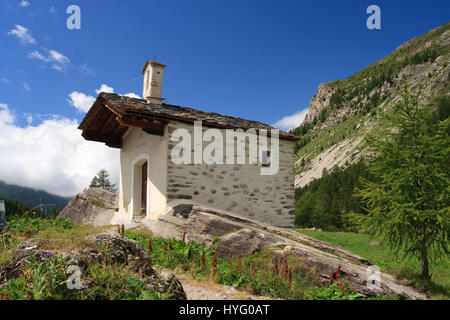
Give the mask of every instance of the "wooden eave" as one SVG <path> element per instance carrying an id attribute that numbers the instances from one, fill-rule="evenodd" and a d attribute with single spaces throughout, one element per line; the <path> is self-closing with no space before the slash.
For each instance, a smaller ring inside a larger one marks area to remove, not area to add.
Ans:
<path id="1" fill-rule="evenodd" d="M 269 126 L 259 122 L 222 115 L 189 108 L 165 104 L 159 105 L 152 105 L 141 99 L 124 98 L 114 94 L 100 93 L 92 107 L 86 115 L 79 127 L 83 132 L 82 136 L 89 140 L 103 142 L 112 147 L 120 148 L 123 136 L 129 128 L 142 128 L 146 133 L 156 135 L 163 135 L 165 125 L 172 120 L 192 124 L 196 121 L 201 121 L 204 126 L 220 128 L 221 129 L 241 129 L 245 130 L 253 128 L 258 132 L 263 129 L 268 130 L 267 133 L 270 137 L 271 132 Z M 300 139 L 299 137 L 279 130 L 279 139 L 295 141 Z"/>
<path id="2" fill-rule="evenodd" d="M 103 142 L 108 146 L 114 148 L 122 148 L 122 138 L 129 128 L 141 128 L 147 133 L 160 136 L 164 135 L 164 130 L 168 120 L 146 116 L 138 116 L 120 109 L 109 106 L 103 98 L 99 96 L 78 128 L 82 131 L 82 135 L 86 140 L 99 142 Z"/>

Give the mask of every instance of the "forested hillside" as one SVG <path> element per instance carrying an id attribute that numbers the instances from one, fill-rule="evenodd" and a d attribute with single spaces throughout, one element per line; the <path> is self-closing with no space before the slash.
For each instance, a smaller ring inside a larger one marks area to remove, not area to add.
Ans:
<path id="1" fill-rule="evenodd" d="M 0 182 L 0 197 L 6 198 L 11 200 L 15 200 L 25 205 L 33 207 L 37 206 L 41 204 L 50 205 L 55 205 L 49 208 L 56 208 L 62 210 L 66 205 L 71 198 L 67 198 L 54 195 L 41 190 L 37 190 L 16 185 L 7 184 L 1 181 Z"/>
<path id="2" fill-rule="evenodd" d="M 303 188 L 296 189 L 296 224 L 303 227 L 314 227 L 332 231 L 340 230 L 345 228 L 345 222 L 344 215 L 350 212 L 363 213 L 362 204 L 359 198 L 354 195 L 354 189 L 361 186 L 360 177 L 368 177 L 367 165 L 363 160 L 344 169 L 337 167 L 330 173 L 324 172 L 322 178 L 313 181 Z"/>

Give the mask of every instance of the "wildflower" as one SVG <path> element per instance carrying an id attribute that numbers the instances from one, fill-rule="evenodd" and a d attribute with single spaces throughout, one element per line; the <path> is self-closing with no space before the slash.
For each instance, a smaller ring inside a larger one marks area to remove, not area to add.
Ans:
<path id="1" fill-rule="evenodd" d="M 345 293 L 345 285 L 343 281 L 340 281 L 339 284 L 340 289 L 341 293 L 341 295 L 342 297 Z"/>
<path id="2" fill-rule="evenodd" d="M 290 267 L 288 267 L 288 280 L 291 285 L 292 283 L 292 268 Z"/>
<path id="3" fill-rule="evenodd" d="M 253 275 L 256 275 L 257 269 L 256 265 L 253 261 L 252 265 L 252 269 Z"/>
<path id="4" fill-rule="evenodd" d="M 242 257 L 240 256 L 239 256 L 236 267 L 236 269 L 237 273 L 240 269 L 242 261 Z"/>
<path id="5" fill-rule="evenodd" d="M 278 263 L 276 259 L 274 259 L 272 260 L 273 266 L 273 268 L 275 272 L 276 273 L 280 272 L 278 270 Z"/>
<path id="6" fill-rule="evenodd" d="M 201 259 L 202 268 L 205 269 L 205 252 L 203 251 L 202 250 Z"/>
<path id="7" fill-rule="evenodd" d="M 215 276 L 217 271 L 217 256 L 215 251 L 213 255 L 212 266 L 213 276 Z"/>

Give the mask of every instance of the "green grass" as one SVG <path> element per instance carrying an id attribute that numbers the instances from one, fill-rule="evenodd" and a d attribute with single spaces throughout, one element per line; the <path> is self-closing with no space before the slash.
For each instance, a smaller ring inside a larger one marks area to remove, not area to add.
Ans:
<path id="1" fill-rule="evenodd" d="M 362 299 L 357 293 L 344 284 L 338 287 L 335 283 L 329 286 L 319 286 L 319 275 L 315 269 L 306 267 L 299 258 L 291 256 L 276 258 L 272 249 L 265 249 L 244 257 L 239 263 L 239 257 L 217 258 L 217 268 L 215 274 L 213 270 L 213 259 L 215 247 L 208 247 L 195 243 L 184 243 L 178 240 L 172 239 L 153 238 L 149 231 L 142 234 L 143 230 L 130 230 L 124 234 L 129 238 L 138 241 L 147 251 L 149 247 L 149 239 L 152 239 L 151 243 L 152 247 L 150 254 L 155 265 L 191 275 L 198 280 L 212 280 L 219 284 L 230 285 L 255 295 L 271 296 L 277 298 L 299 300 L 323 299 L 346 300 Z M 291 280 L 286 273 L 280 272 L 285 264 L 290 267 Z M 276 272 L 273 265 L 275 260 L 278 269 Z M 203 265 L 201 255 L 204 254 L 204 263 Z M 390 295 L 387 299 L 397 299 Z"/>
<path id="2" fill-rule="evenodd" d="M 89 198 L 88 201 L 92 204 L 99 207 L 106 209 L 116 210 L 116 208 L 114 208 L 106 206 L 104 202 L 96 199 Z"/>
<path id="3" fill-rule="evenodd" d="M 83 281 L 87 281 L 90 285 L 81 290 L 73 289 L 69 289 L 67 285 L 68 276 L 65 271 L 67 270 L 67 263 L 57 256 L 50 256 L 42 260 L 31 259 L 23 272 L 19 277 L 10 279 L 10 285 L 3 287 L 0 291 L 0 295 L 2 299 L 13 300 L 151 300 L 168 299 L 170 296 L 156 292 L 149 288 L 143 280 L 138 278 L 134 272 L 127 267 L 116 264 L 101 264 L 95 263 L 88 266 L 82 277 Z"/>
<path id="4" fill-rule="evenodd" d="M 405 279 L 409 280 L 411 284 L 430 292 L 434 298 L 449 298 L 450 280 L 450 262 L 448 257 L 431 264 L 432 279 L 432 283 L 424 283 L 419 279 L 420 267 L 420 263 L 415 257 L 407 258 L 394 255 L 388 247 L 382 243 L 380 239 L 373 238 L 366 234 L 355 233 L 351 232 L 314 232 L 307 230 L 298 229 L 299 232 L 319 240 L 327 242 L 346 249 L 367 259 L 373 264 L 379 266 L 383 272 L 392 274 L 401 279 Z M 375 241 L 381 243 L 381 247 L 372 246 L 369 244 Z"/>
<path id="5" fill-rule="evenodd" d="M 32 238 L 39 239 L 43 247 L 53 253 L 42 260 L 31 259 L 17 277 L 8 279 L 11 284 L 0 289 L 0 299 L 19 300 L 128 300 L 150 300 L 171 299 L 170 294 L 160 293 L 151 289 L 146 285 L 147 277 L 137 274 L 127 266 L 114 263 L 93 263 L 83 272 L 82 279 L 91 285 L 82 290 L 70 290 L 66 284 L 68 277 L 66 271 L 68 267 L 67 263 L 56 254 L 61 251 L 69 251 L 82 248 L 86 243 L 86 236 L 103 232 L 111 227 L 96 227 L 75 223 L 68 220 L 34 217 L 27 218 L 21 217 L 9 217 L 5 234 L 0 236 L 0 266 L 6 264 L 11 261 L 14 249 L 24 240 Z M 0 284 L 4 283 L 1 277 Z"/>
<path id="6" fill-rule="evenodd" d="M 39 238 L 53 254 L 43 260 L 29 262 L 22 273 L 15 278 L 9 279 L 11 284 L 0 289 L 0 296 L 9 299 L 101 299 L 111 300 L 122 299 L 170 299 L 170 297 L 148 289 L 143 278 L 139 277 L 126 266 L 110 263 L 95 263 L 87 267 L 82 276 L 91 286 L 83 290 L 69 290 L 66 286 L 67 275 L 64 271 L 68 268 L 56 253 L 79 248 L 84 245 L 84 240 L 87 235 L 103 231 L 97 228 L 62 220 L 35 218 L 10 219 L 5 244 L 0 244 L 0 265 L 8 262 L 11 258 L 13 249 L 22 241 L 28 238 Z M 340 285 L 319 286 L 319 275 L 314 268 L 307 268 L 300 259 L 290 256 L 277 258 L 272 249 L 264 249 L 241 259 L 237 257 L 222 258 L 216 257 L 216 270 L 213 265 L 217 242 L 208 247 L 195 243 L 184 243 L 178 240 L 152 237 L 150 230 L 128 230 L 124 235 L 141 243 L 144 248 L 149 251 L 149 239 L 151 239 L 152 248 L 150 253 L 154 265 L 191 275 L 198 280 L 214 281 L 219 284 L 230 285 L 252 294 L 288 299 L 362 299 L 353 290 L 344 284 Z M 278 267 L 274 267 L 275 260 Z"/>
<path id="7" fill-rule="evenodd" d="M 60 219 L 34 217 L 25 218 L 10 218 L 7 223 L 7 229 L 4 235 L 5 242 L 0 237 L 0 264 L 5 262 L 10 256 L 13 249 L 21 242 L 27 239 L 34 238 L 39 239 L 43 245 L 49 249 L 69 250 L 73 248 L 81 248 L 86 242 L 86 236 L 101 233 L 111 228 L 111 226 L 95 227 L 90 225 L 78 224 L 65 219 Z M 60 241 L 51 241 L 57 239 Z"/>
<path id="8" fill-rule="evenodd" d="M 357 132 L 355 129 L 363 117 L 356 115 L 346 119 L 346 120 L 337 124 L 331 128 L 320 130 L 311 130 L 302 138 L 305 139 L 311 138 L 312 139 L 310 143 L 306 145 L 297 152 L 295 156 L 297 160 L 305 156 L 305 162 L 308 163 L 312 159 L 323 151 L 337 144 L 345 139 L 352 138 L 354 139 Z M 330 135 L 332 131 L 333 135 Z"/>

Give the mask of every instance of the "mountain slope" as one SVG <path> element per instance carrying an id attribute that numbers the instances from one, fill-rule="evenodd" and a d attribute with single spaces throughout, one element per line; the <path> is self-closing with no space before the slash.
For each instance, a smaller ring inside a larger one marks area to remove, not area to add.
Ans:
<path id="1" fill-rule="evenodd" d="M 0 198 L 7 198 L 7 199 L 19 201 L 19 202 L 29 206 L 34 207 L 40 204 L 55 204 L 55 207 L 61 210 L 64 208 L 70 199 L 70 198 L 61 197 L 56 195 L 50 194 L 44 191 L 15 185 L 7 184 L 1 181 L 0 182 Z"/>
<path id="2" fill-rule="evenodd" d="M 449 97 L 450 87 L 450 22 L 423 35 L 408 41 L 400 46 L 391 54 L 346 79 L 320 84 L 317 93 L 311 100 L 307 116 L 301 126 L 292 131 L 302 138 L 297 144 L 296 159 L 296 187 L 303 187 L 314 179 L 321 177 L 324 169 L 330 171 L 335 166 L 344 167 L 356 162 L 367 153 L 364 136 L 376 127 L 383 127 L 383 120 L 400 98 L 398 91 L 404 78 L 412 91 L 422 90 L 423 104 L 429 106 L 433 105 L 438 97 Z"/>

